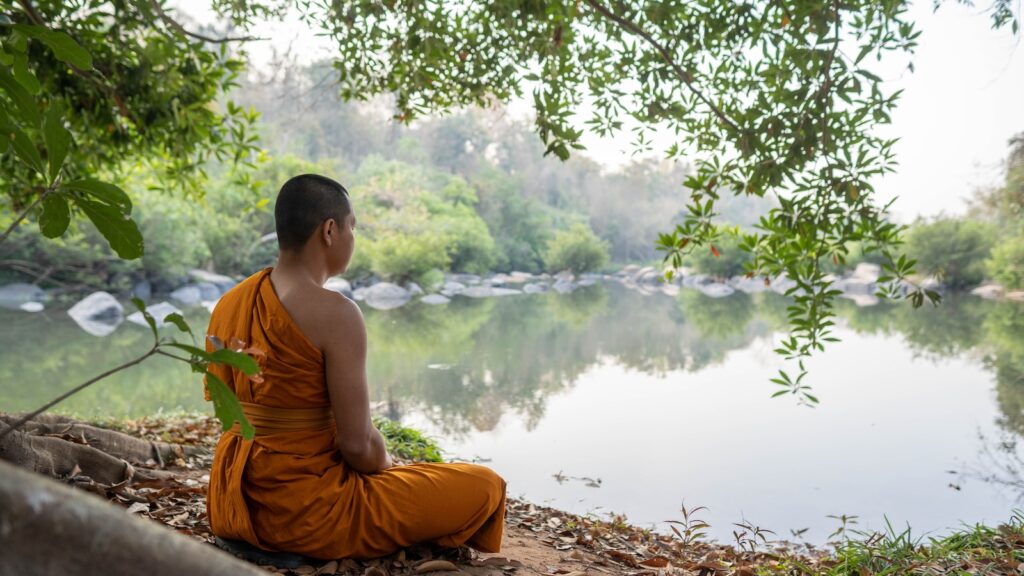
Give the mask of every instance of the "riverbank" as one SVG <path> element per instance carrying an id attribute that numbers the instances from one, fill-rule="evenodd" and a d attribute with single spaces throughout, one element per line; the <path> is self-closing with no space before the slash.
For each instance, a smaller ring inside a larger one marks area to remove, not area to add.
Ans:
<path id="1" fill-rule="evenodd" d="M 748 278 L 744 276 L 720 277 L 699 273 L 689 269 L 680 269 L 668 281 L 660 269 L 650 266 L 628 265 L 612 273 L 584 273 L 579 275 L 564 271 L 554 274 L 517 272 L 480 275 L 451 273 L 438 276 L 437 281 L 425 287 L 413 282 L 398 284 L 371 277 L 354 282 L 338 277 L 330 278 L 324 286 L 375 310 L 391 310 L 415 303 L 428 306 L 443 306 L 458 298 L 475 300 L 548 293 L 566 295 L 599 283 L 616 283 L 645 296 L 659 294 L 675 297 L 683 290 L 693 290 L 713 299 L 725 298 L 737 293 L 752 295 L 763 292 L 787 295 L 797 284 L 786 277 L 766 278 Z M 242 279 L 196 269 L 189 272 L 191 280 L 167 293 L 153 293 L 148 283 L 140 282 L 127 294 L 116 294 L 100 291 L 83 294 L 63 294 L 59 298 L 35 285 L 19 283 L 0 285 L 0 308 L 30 313 L 40 312 L 55 304 L 66 309 L 67 313 L 83 330 L 95 336 L 109 336 L 126 320 L 141 326 L 147 326 L 140 312 L 127 313 L 133 306 L 125 302 L 129 297 L 142 299 L 159 324 L 166 315 L 184 310 L 204 308 L 211 313 L 222 295 Z M 829 277 L 840 298 L 848 300 L 859 307 L 870 307 L 882 303 L 877 294 L 881 288 L 882 270 L 877 264 L 862 263 L 843 274 Z M 969 291 L 972 296 L 988 300 L 1024 301 L 1024 291 L 1009 291 L 997 284 L 985 283 Z M 961 291 L 948 290 L 935 278 L 917 279 L 917 284 L 927 289 L 954 295 Z"/>
<path id="2" fill-rule="evenodd" d="M 739 576 L 797 574 L 953 574 L 976 573 L 1011 574 L 1024 572 L 1024 516 L 1016 513 L 1004 527 L 971 526 L 939 539 L 918 540 L 909 533 L 856 534 L 851 523 L 825 547 L 778 541 L 776 535 L 751 525 L 736 525 L 734 543 L 726 544 L 706 540 L 698 509 L 679 516 L 670 533 L 659 533 L 633 526 L 622 516 L 578 516 L 510 497 L 507 514 L 506 535 L 501 554 L 475 554 L 419 546 L 375 561 L 357 562 L 349 560 L 285 569 L 266 568 L 272 572 L 297 575 L 328 574 L 391 576 L 439 571 L 455 571 L 476 576 L 523 574 L 550 576 L 695 574 L 701 576 L 735 575 Z M 177 416 L 98 423 L 144 439 L 207 448 L 200 453 L 166 462 L 163 468 L 173 473 L 171 478 L 134 483 L 114 489 L 100 486 L 86 478 L 72 477 L 66 481 L 101 494 L 131 513 L 148 517 L 200 542 L 213 543 L 205 517 L 205 498 L 213 446 L 220 433 L 218 421 L 204 416 Z M 418 456 L 437 454 L 436 446 L 414 431 L 391 425 L 383 427 L 392 450 L 406 464 Z M 155 461 L 139 467 L 159 467 Z"/>

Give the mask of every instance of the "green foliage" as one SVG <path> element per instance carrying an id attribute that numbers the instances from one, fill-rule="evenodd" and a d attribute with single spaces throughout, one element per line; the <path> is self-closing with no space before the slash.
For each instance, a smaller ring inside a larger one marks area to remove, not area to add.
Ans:
<path id="1" fill-rule="evenodd" d="M 1024 233 L 1014 236 L 1001 238 L 998 244 L 992 249 L 991 256 L 985 264 L 988 275 L 1007 289 L 1014 290 L 1024 289 Z"/>
<path id="2" fill-rule="evenodd" d="M 916 259 L 918 268 L 924 273 L 939 277 L 947 285 L 953 288 L 964 288 L 978 284 L 984 277 L 984 264 L 992 248 L 993 242 L 993 230 L 987 224 L 975 221 L 949 218 L 939 218 L 931 222 L 919 221 L 910 230 L 907 240 L 907 252 L 910 257 Z"/>
<path id="3" fill-rule="evenodd" d="M 711 245 L 692 252 L 683 260 L 685 264 L 691 267 L 699 273 L 725 279 L 745 273 L 745 267 L 751 260 L 750 254 L 741 249 L 741 240 L 736 232 L 728 232 L 720 236 Z"/>
<path id="4" fill-rule="evenodd" d="M 556 232 L 553 238 L 548 245 L 545 255 L 545 263 L 548 270 L 555 272 L 565 270 L 569 270 L 575 273 L 592 272 L 600 269 L 608 262 L 608 243 L 598 238 L 586 224 L 578 223 L 566 230 Z"/>
<path id="5" fill-rule="evenodd" d="M 449 261 L 444 238 L 426 234 L 409 234 L 398 232 L 388 234 L 374 241 L 369 248 L 373 271 L 389 279 L 400 281 L 416 280 L 436 268 L 448 268 Z"/>
<path id="6" fill-rule="evenodd" d="M 435 441 L 426 437 L 417 430 L 403 426 L 399 423 L 386 418 L 374 417 L 374 424 L 385 438 L 388 452 L 393 455 L 404 460 L 411 460 L 417 462 L 442 462 L 441 451 Z"/>
<path id="7" fill-rule="evenodd" d="M 143 237 L 132 215 L 132 200 L 118 187 L 108 183 L 136 162 L 146 163 L 162 174 L 158 187 L 196 192 L 205 177 L 205 164 L 211 159 L 230 159 L 235 165 L 250 165 L 256 142 L 250 130 L 257 114 L 226 101 L 226 111 L 218 111 L 217 100 L 234 85 L 243 62 L 229 56 L 225 48 L 189 40 L 176 26 L 170 26 L 159 3 L 141 3 L 102 19 L 91 9 L 62 2 L 21 3 L 0 22 L 0 117 L 0 133 L 6 134 L 0 154 L 0 185 L 4 210 L 18 214 L 6 223 L 3 241 L 24 218 L 39 220 L 41 232 L 48 238 L 61 237 L 74 217 L 88 218 L 119 257 L 132 260 L 143 256 Z"/>

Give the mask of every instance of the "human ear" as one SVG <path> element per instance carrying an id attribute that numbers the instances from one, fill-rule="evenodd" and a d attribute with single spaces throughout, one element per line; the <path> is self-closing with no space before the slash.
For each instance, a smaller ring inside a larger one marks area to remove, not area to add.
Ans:
<path id="1" fill-rule="evenodd" d="M 324 222 L 323 227 L 323 234 L 324 240 L 327 246 L 331 246 L 333 244 L 334 236 L 335 229 L 337 225 L 334 219 L 329 218 Z"/>

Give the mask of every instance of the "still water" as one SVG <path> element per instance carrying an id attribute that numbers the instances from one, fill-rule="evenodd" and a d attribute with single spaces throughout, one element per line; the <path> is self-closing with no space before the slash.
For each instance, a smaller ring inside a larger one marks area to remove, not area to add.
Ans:
<path id="1" fill-rule="evenodd" d="M 828 515 L 858 515 L 856 529 L 912 526 L 915 534 L 940 533 L 961 523 L 1005 521 L 1024 498 L 1024 462 L 1016 444 L 1024 430 L 1024 305 L 950 296 L 938 309 L 885 305 L 861 309 L 843 302 L 836 333 L 843 340 L 807 364 L 819 407 L 803 407 L 787 397 L 770 399 L 776 387 L 768 381 L 783 364 L 772 351 L 785 327 L 786 300 L 772 293 L 712 299 L 686 289 L 677 296 L 640 294 L 615 284 L 593 286 L 568 295 L 542 294 L 479 300 L 460 298 L 439 308 L 416 304 L 389 311 L 364 310 L 371 344 L 369 374 L 373 398 L 384 414 L 430 433 L 454 458 L 488 463 L 508 480 L 509 494 L 582 514 L 624 513 L 633 523 L 664 528 L 662 521 L 679 518 L 679 506 L 706 506 L 713 537 L 730 541 L 734 522 L 748 521 L 790 540 L 799 529 L 807 541 L 822 543 L 838 523 Z M 87 335 L 58 309 L 35 314 L 0 311 L 0 411 L 32 409 L 70 387 L 148 348 L 149 330 L 125 322 L 106 338 Z M 198 378 L 172 359 L 152 359 L 97 385 L 63 404 L 61 410 L 86 417 L 137 416 L 172 410 L 206 410 Z M 194 327 L 205 327 L 209 315 L 200 309 L 187 314 Z"/>

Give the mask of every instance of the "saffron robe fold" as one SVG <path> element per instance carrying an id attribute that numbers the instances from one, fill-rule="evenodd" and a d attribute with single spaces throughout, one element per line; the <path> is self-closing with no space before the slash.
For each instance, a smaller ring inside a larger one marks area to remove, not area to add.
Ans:
<path id="1" fill-rule="evenodd" d="M 505 481 L 487 467 L 461 463 L 400 465 L 375 474 L 363 474 L 347 466 L 336 446 L 334 422 L 312 429 L 259 434 L 250 441 L 231 431 L 224 433 L 217 445 L 210 475 L 207 509 L 211 530 L 220 537 L 243 540 L 263 549 L 292 552 L 322 559 L 379 557 L 416 543 L 431 542 L 450 548 L 465 544 L 484 552 L 499 552 L 504 527 Z M 257 358 L 262 370 L 262 382 L 254 382 L 240 372 L 220 364 L 209 369 L 231 387 L 240 401 L 278 408 L 317 409 L 329 405 L 323 353 L 304 336 L 277 298 L 266 267 L 224 294 L 211 316 L 208 333 L 226 343 L 236 338 L 267 353 Z"/>

